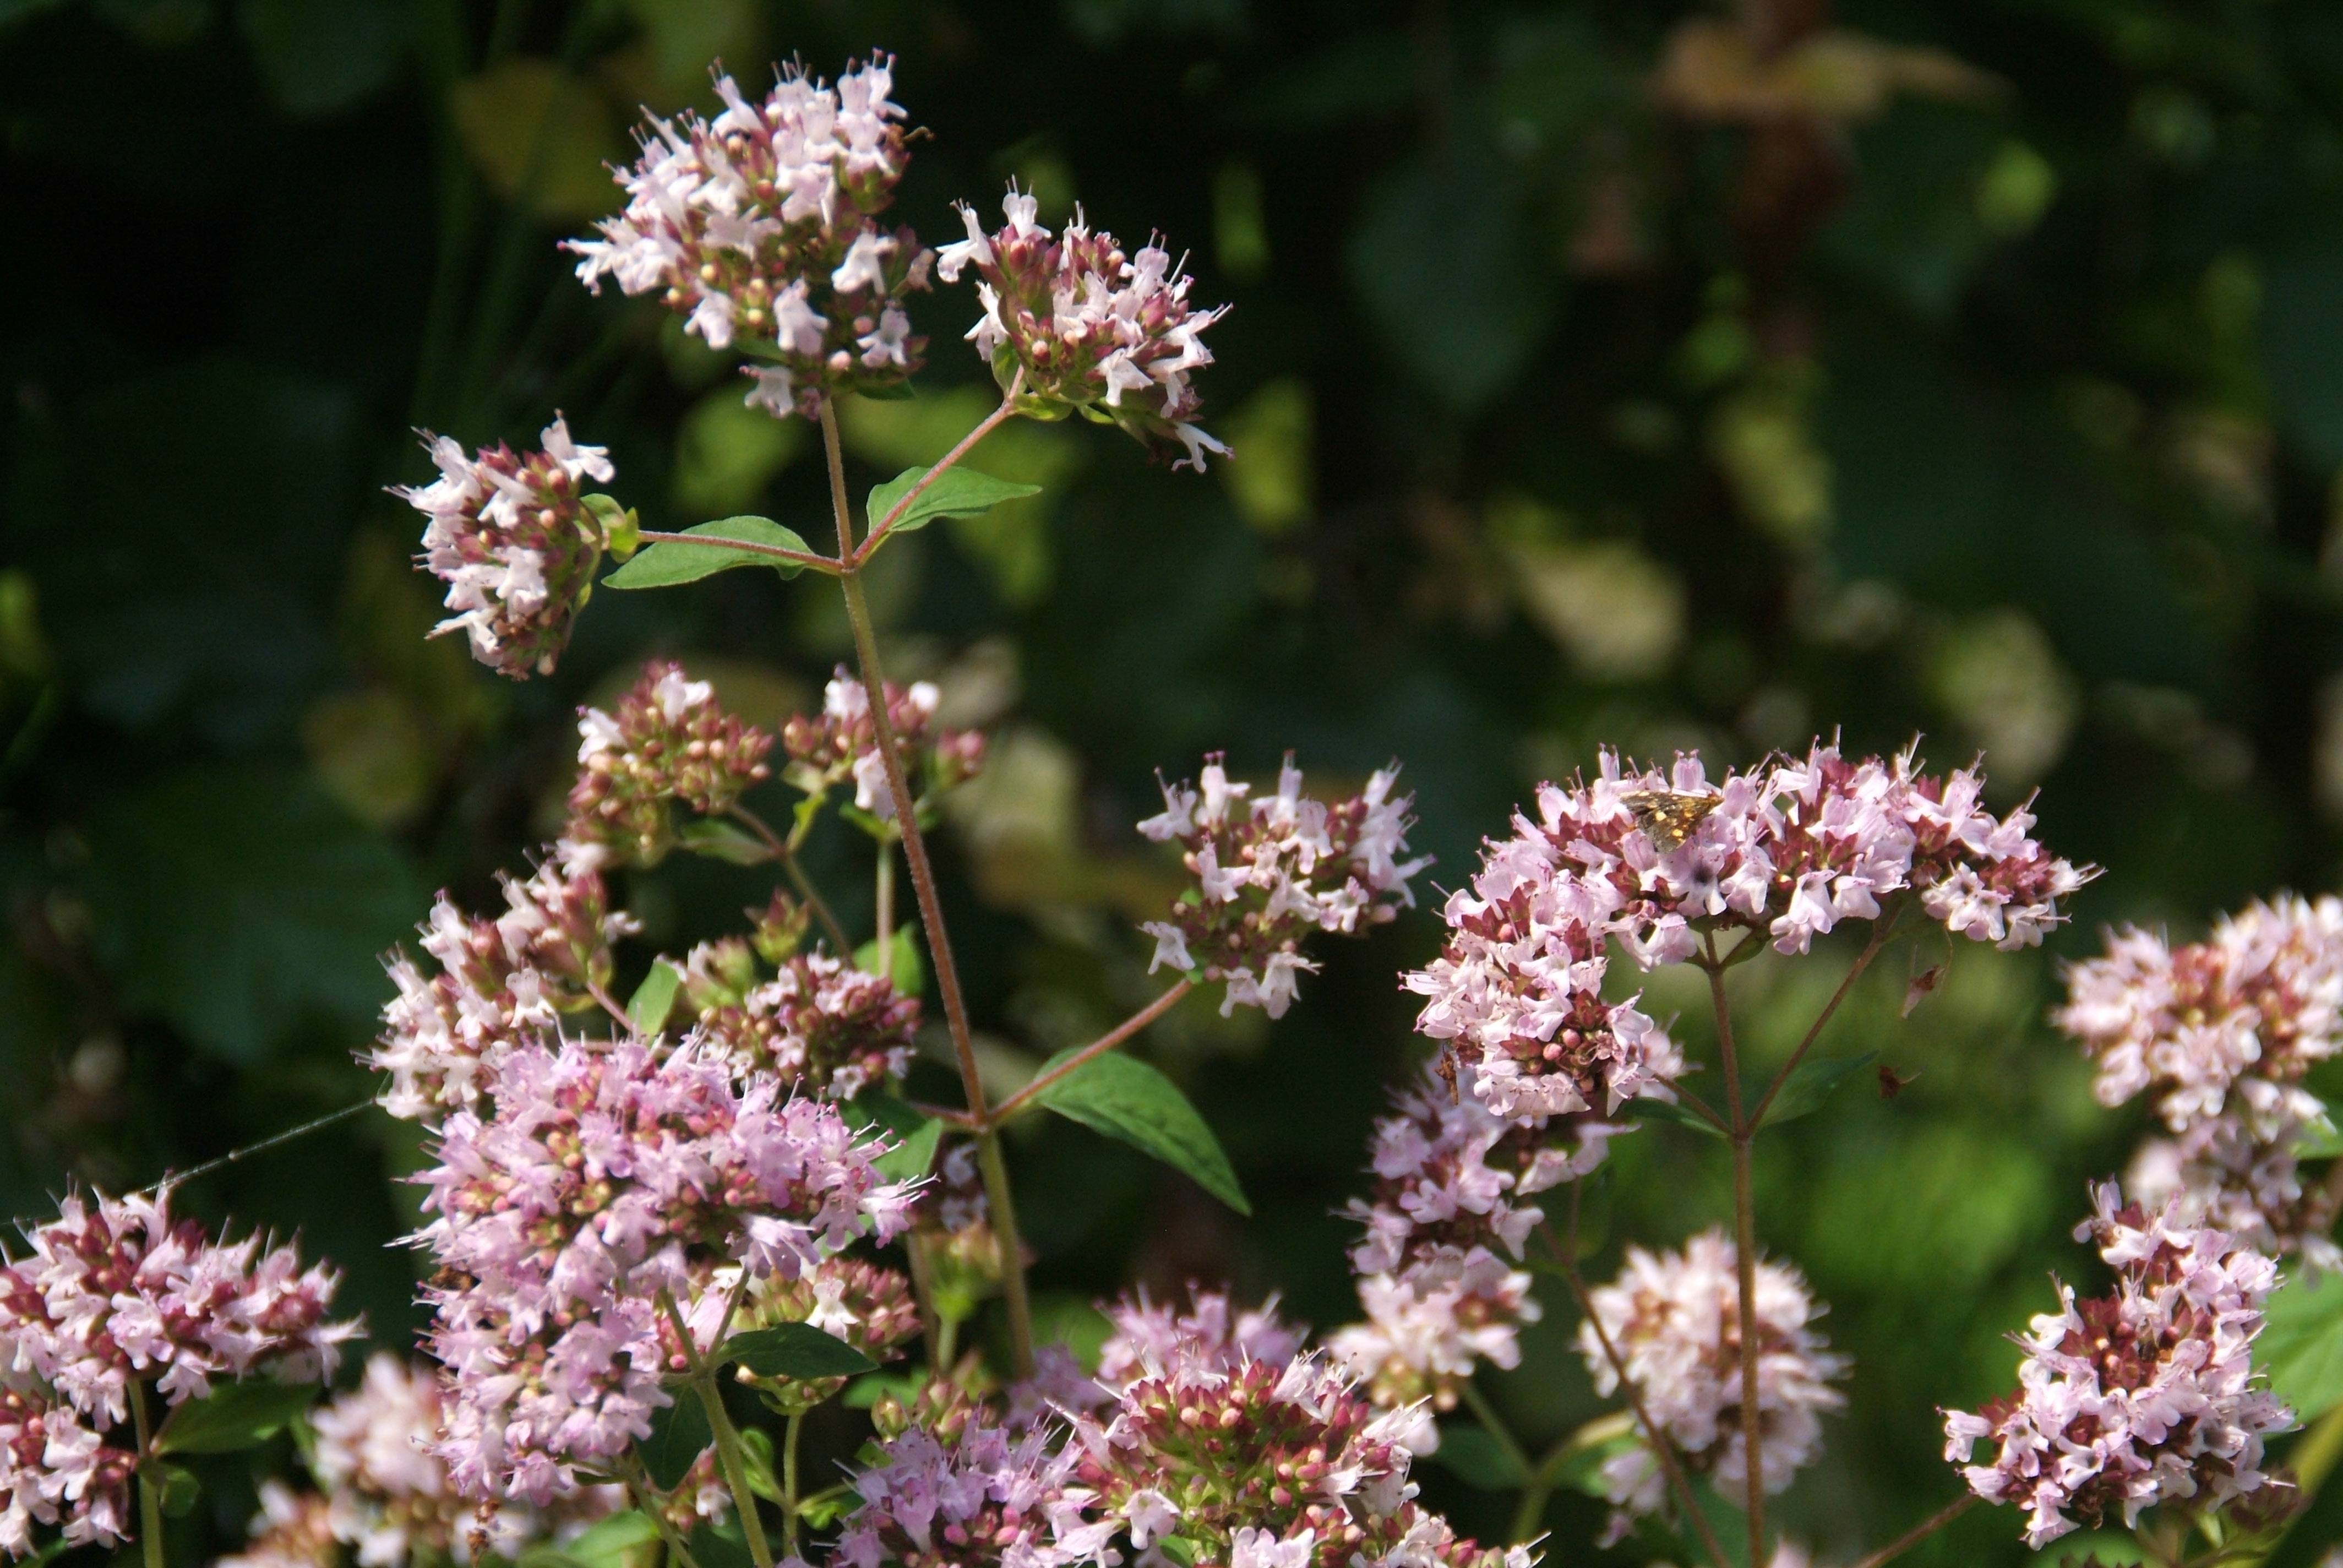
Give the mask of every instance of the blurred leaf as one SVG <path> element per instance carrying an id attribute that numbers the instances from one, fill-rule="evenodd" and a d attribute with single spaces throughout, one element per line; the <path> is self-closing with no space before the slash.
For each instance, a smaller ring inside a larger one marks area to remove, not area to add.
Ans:
<path id="1" fill-rule="evenodd" d="M 1574 1433 L 1568 1442 L 1555 1451 L 1541 1467 L 1540 1480 L 1549 1487 L 1566 1488 L 1596 1496 L 1607 1495 L 1601 1469 L 1614 1458 L 1641 1445 L 1633 1412 L 1623 1411 L 1594 1420 Z"/>
<path id="2" fill-rule="evenodd" d="M 930 1171 L 945 1125 L 938 1120 L 922 1120 L 919 1129 L 902 1140 L 900 1146 L 874 1162 L 874 1168 L 889 1181 L 909 1181 L 924 1177 Z"/>
<path id="3" fill-rule="evenodd" d="M 411 931 L 428 905 L 428 895 L 391 847 L 350 820 L 302 780 L 274 770 L 192 769 L 163 775 L 101 805 L 89 821 L 91 891 L 99 917 L 98 949 L 122 982 L 125 1001 L 168 1019 L 201 1045 L 236 1060 L 252 1062 L 293 1025 L 316 1013 L 360 1030 L 368 1028 L 385 992 L 377 955 Z"/>
<path id="4" fill-rule="evenodd" d="M 1313 402 L 1308 382 L 1288 377 L 1260 387 L 1228 417 L 1222 433 L 1242 459 L 1216 467 L 1241 515 L 1258 531 L 1274 538 L 1306 521 L 1312 510 Z"/>
<path id="5" fill-rule="evenodd" d="M 747 407 L 738 387 L 722 387 L 693 407 L 678 433 L 671 489 L 677 507 L 690 515 L 740 512 L 758 501 L 774 477 L 794 460 L 805 443 L 807 425 L 800 419 L 779 419 L 760 408 Z"/>
<path id="6" fill-rule="evenodd" d="M 159 1454 L 213 1454 L 231 1452 L 256 1446 L 301 1416 L 320 1392 L 315 1385 L 280 1383 L 257 1378 L 216 1385 L 211 1395 L 175 1406 L 155 1435 L 155 1452 Z"/>
<path id="7" fill-rule="evenodd" d="M 1492 185 L 1493 159 L 1457 155 L 1417 160 L 1384 176 L 1369 189 L 1360 224 L 1345 249 L 1350 276 L 1387 345 L 1413 374 L 1458 413 L 1473 413 L 1508 386 L 1540 346 L 1552 307 L 1553 286 L 1533 280 L 1518 254 L 1521 246 L 1507 195 Z"/>
<path id="8" fill-rule="evenodd" d="M 2343 1401 L 2343 1282 L 2298 1274 L 2268 1300 L 2265 1310 L 2267 1325 L 2255 1348 L 2255 1361 L 2269 1375 L 2270 1386 L 2308 1424 Z"/>
<path id="9" fill-rule="evenodd" d="M 237 17 L 259 71 L 277 103 L 294 116 L 318 116 L 345 108 L 387 85 L 402 67 L 409 40 L 411 7 L 396 0 L 241 0 Z"/>
<path id="10" fill-rule="evenodd" d="M 651 1479 L 663 1490 L 672 1490 L 713 1442 L 713 1432 L 697 1392 L 686 1386 L 669 1389 L 673 1403 L 652 1412 L 650 1432 L 638 1442 L 637 1449 Z"/>
<path id="11" fill-rule="evenodd" d="M 1769 1106 L 1763 1125 L 1771 1126 L 1803 1117 L 1820 1108 L 1836 1088 L 1848 1078 L 1877 1060 L 1878 1052 L 1866 1052 L 1856 1056 L 1807 1059 L 1792 1071 Z"/>
<path id="12" fill-rule="evenodd" d="M 1109 1051 L 1040 1091 L 1035 1100 L 1044 1107 L 1133 1147 L 1186 1173 L 1206 1191 L 1242 1215 L 1252 1210 L 1215 1136 L 1184 1095 L 1158 1069 L 1119 1051 Z M 1082 1048 L 1071 1047 L 1055 1055 L 1040 1070 L 1044 1075 L 1077 1055 Z"/>
<path id="13" fill-rule="evenodd" d="M 1692 1128 L 1712 1137 L 1724 1139 L 1726 1135 L 1711 1121 L 1682 1104 L 1656 1099 L 1639 1099 L 1632 1102 L 1633 1115 L 1665 1121 Z"/>
<path id="14" fill-rule="evenodd" d="M 639 1556 L 639 1550 L 659 1541 L 658 1523 L 640 1510 L 628 1510 L 601 1519 L 562 1546 L 563 1554 L 584 1568 L 628 1568 Z"/>
<path id="15" fill-rule="evenodd" d="M 982 515 L 998 504 L 1040 494 L 1040 485 L 1007 482 L 958 465 L 947 470 L 912 500 L 889 529 L 890 534 L 912 532 L 939 518 L 970 518 Z M 897 478 L 872 488 L 867 505 L 868 526 L 874 529 L 930 471 L 924 467 L 904 470 Z"/>
<path id="16" fill-rule="evenodd" d="M 876 1364 L 851 1345 L 807 1322 L 786 1322 L 730 1336 L 719 1350 L 716 1357 L 722 1362 L 737 1362 L 758 1376 L 808 1380 L 856 1375 L 876 1370 Z"/>
<path id="17" fill-rule="evenodd" d="M 530 208 L 543 218 L 573 221 L 601 216 L 624 204 L 608 166 L 627 164 L 630 151 L 604 100 L 591 86 L 548 60 L 516 57 L 451 87 L 449 107 L 463 146 L 488 186 L 506 200 L 525 197 Z"/>
<path id="18" fill-rule="evenodd" d="M 637 1031 L 648 1036 L 658 1033 L 665 1025 L 671 1012 L 681 981 L 680 973 L 663 960 L 654 961 L 646 976 L 627 1004 L 628 1014 Z"/>
<path id="19" fill-rule="evenodd" d="M 1530 1477 L 1486 1429 L 1476 1423 L 1451 1422 L 1441 1426 L 1439 1446 L 1433 1456 L 1437 1462 L 1481 1491 L 1515 1491 L 1524 1485 Z"/>
<path id="20" fill-rule="evenodd" d="M 755 551 L 724 548 L 723 543 L 693 544 L 662 540 L 648 547 L 603 581 L 603 586 L 621 589 L 642 589 L 685 584 L 739 567 L 761 566 L 773 568 L 784 578 L 793 578 L 805 569 L 800 564 Z M 806 541 L 793 531 L 761 517 L 739 516 L 692 526 L 679 532 L 717 541 L 739 541 L 809 553 Z"/>
<path id="21" fill-rule="evenodd" d="M 925 989 L 924 962 L 916 929 L 909 924 L 896 927 L 890 940 L 889 963 L 884 972 L 899 993 L 913 997 L 922 996 Z M 860 946 L 853 958 L 857 967 L 870 974 L 880 974 L 880 948 L 875 939 Z"/>
<path id="22" fill-rule="evenodd" d="M 738 1520 L 735 1516 L 720 1525 L 703 1521 L 693 1528 L 689 1538 L 690 1555 L 698 1568 L 753 1568 L 753 1559 L 745 1543 L 745 1537 Z"/>
<path id="23" fill-rule="evenodd" d="M 2260 335 L 2261 357 L 2280 424 L 2314 463 L 2328 470 L 2343 466 L 2343 230 L 2329 224 L 2317 227 L 2276 249 L 2268 258 L 2263 276 Z"/>
<path id="24" fill-rule="evenodd" d="M 677 831 L 677 840 L 689 851 L 728 863 L 744 866 L 767 863 L 774 858 L 772 849 L 749 830 L 734 823 L 715 819 L 699 819 L 684 823 Z"/>
<path id="25" fill-rule="evenodd" d="M 877 1126 L 894 1135 L 898 1146 L 875 1162 L 881 1174 L 890 1181 L 910 1180 L 928 1174 L 945 1127 L 940 1121 L 927 1117 L 891 1095 L 878 1091 L 869 1091 L 841 1104 L 842 1114 L 859 1130 Z"/>
<path id="26" fill-rule="evenodd" d="M 139 1467 L 139 1475 L 159 1493 L 161 1509 L 167 1518 L 183 1518 L 191 1513 L 200 1495 L 200 1485 L 196 1476 L 186 1468 L 158 1460 L 151 1460 Z"/>
<path id="27" fill-rule="evenodd" d="M 300 729 L 303 744 L 324 789 L 352 816 L 374 829 L 394 828 L 410 819 L 427 801 L 439 773 L 439 758 L 422 717 L 403 695 L 378 687 L 323 697 L 303 715 Z"/>

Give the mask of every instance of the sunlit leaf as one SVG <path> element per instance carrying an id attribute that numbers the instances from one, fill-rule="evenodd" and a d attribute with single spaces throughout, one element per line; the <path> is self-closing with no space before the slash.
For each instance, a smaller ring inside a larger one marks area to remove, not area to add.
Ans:
<path id="1" fill-rule="evenodd" d="M 319 1392 L 314 1385 L 280 1383 L 257 1379 L 218 1385 L 209 1396 L 176 1406 L 154 1437 L 156 1454 L 217 1454 L 252 1448 L 273 1436 L 308 1408 Z"/>
<path id="2" fill-rule="evenodd" d="M 705 544 L 669 540 L 652 543 L 602 582 L 617 589 L 642 589 L 680 585 L 739 567 L 764 566 L 776 569 L 783 578 L 793 578 L 804 569 L 801 564 L 752 549 L 728 548 L 728 542 L 742 542 L 811 553 L 805 540 L 793 531 L 762 517 L 742 516 L 696 525 L 680 532 L 711 541 Z"/>
<path id="3" fill-rule="evenodd" d="M 1485 1428 L 1476 1423 L 1452 1422 L 1442 1425 L 1439 1446 L 1433 1457 L 1439 1463 L 1477 1489 L 1487 1491 L 1515 1491 L 1529 1480 L 1518 1462 Z"/>
<path id="4" fill-rule="evenodd" d="M 1190 1176 L 1207 1191 L 1241 1213 L 1251 1214 L 1251 1208 L 1214 1134 L 1185 1096 L 1159 1070 L 1124 1054 L 1110 1050 L 1042 1090 L 1035 1098 L 1044 1107 L 1143 1151 Z M 1081 1048 L 1070 1048 L 1051 1058 L 1041 1070 L 1044 1075 L 1071 1059 Z"/>
<path id="5" fill-rule="evenodd" d="M 885 972 L 898 993 L 916 997 L 924 994 L 925 969 L 916 931 L 911 926 L 898 926 L 891 934 L 890 963 Z M 880 973 L 880 948 L 875 940 L 861 945 L 855 953 L 855 964 L 868 973 Z"/>
<path id="6" fill-rule="evenodd" d="M 645 1035 L 656 1034 L 666 1023 L 677 997 L 681 978 L 677 970 L 662 960 L 654 961 L 649 972 L 628 1001 L 627 1008 L 628 1017 L 638 1031 Z"/>
<path id="7" fill-rule="evenodd" d="M 2265 1308 L 2267 1326 L 2255 1346 L 2254 1362 L 2268 1372 L 2272 1388 L 2307 1424 L 2343 1401 L 2343 1281 L 2297 1275 L 2269 1299 Z"/>
<path id="8" fill-rule="evenodd" d="M 719 1348 L 718 1360 L 738 1362 L 757 1375 L 800 1380 L 850 1376 L 875 1370 L 876 1363 L 848 1343 L 806 1322 L 787 1322 L 731 1336 Z"/>
<path id="9" fill-rule="evenodd" d="M 958 466 L 947 470 L 916 498 L 889 528 L 890 535 L 912 531 L 940 517 L 969 518 L 980 516 L 1000 503 L 1040 494 L 1040 485 L 1009 482 Z M 930 471 L 924 467 L 914 467 L 870 491 L 868 501 L 868 526 L 874 530 Z"/>

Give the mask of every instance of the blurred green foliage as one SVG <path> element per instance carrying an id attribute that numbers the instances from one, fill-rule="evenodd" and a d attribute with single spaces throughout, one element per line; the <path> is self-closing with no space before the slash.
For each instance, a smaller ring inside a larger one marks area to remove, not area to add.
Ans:
<path id="1" fill-rule="evenodd" d="M 1597 744 L 1740 760 L 1832 730 L 1869 749 L 1926 735 L 1940 762 L 1986 748 L 2004 806 L 2039 785 L 2046 840 L 2107 868 L 2056 950 L 2086 950 L 2101 920 L 2167 921 L 2181 935 L 2256 890 L 2331 887 L 2343 781 L 2343 10 L 2312 0 L 1683 5 L 1007 0 L 0 0 L 0 97 L 12 236 L 0 254 L 5 524 L 0 524 L 0 1201 L 25 1213 L 70 1181 L 130 1186 L 360 1097 L 378 970 L 442 884 L 476 907 L 542 835 L 566 779 L 572 705 L 607 698 L 649 652 L 678 653 L 761 723 L 814 700 L 847 631 L 822 584 L 732 573 L 673 595 L 598 595 L 557 679 L 503 686 L 429 630 L 435 595 L 402 566 L 417 522 L 382 487 L 425 474 L 409 427 L 521 439 L 558 409 L 618 457 L 619 492 L 662 528 L 756 509 L 826 537 L 806 432 L 741 411 L 732 368 L 648 304 L 585 295 L 553 245 L 616 202 L 603 171 L 634 115 L 706 95 L 705 63 L 900 50 L 899 96 L 924 126 L 900 215 L 938 238 L 1010 176 L 1129 236 L 1160 227 L 1231 314 L 1202 388 L 1242 457 L 1203 481 L 1150 469 L 1125 443 L 1012 425 L 977 461 L 1044 494 L 898 541 L 871 584 L 902 672 L 941 679 L 950 723 L 999 726 L 992 771 L 955 803 L 946 888 L 993 1072 L 1011 1083 L 1150 996 L 1138 920 L 1173 884 L 1127 826 L 1208 748 L 1264 772 L 1285 748 L 1336 777 L 1402 757 L 1445 884 L 1538 779 L 1590 763 Z M 1932 1409 L 1999 1392 L 2016 1359 L 2000 1336 L 2098 1265 L 2066 1239 L 2087 1177 L 2121 1165 L 2141 1121 L 2096 1107 L 2082 1067 L 2043 1025 L 2056 957 L 1962 951 L 1944 989 L 1905 1024 L 1900 959 L 1865 981 L 1824 1049 L 1876 1052 L 1912 1085 L 1890 1101 L 1858 1081 L 1760 1147 L 1764 1237 L 1808 1270 L 1859 1370 L 1826 1458 L 1784 1507 L 1794 1533 L 1845 1558 L 1952 1497 Z M 1013 1150 L 1045 1302 L 1224 1275 L 1326 1327 L 1354 1312 L 1342 1252 L 1369 1118 L 1416 1051 L 1394 976 L 1437 940 L 1422 914 L 1328 960 L 1282 1025 L 1185 1006 L 1141 1048 L 1197 1098 L 1257 1208 L 1246 1222 L 1125 1147 L 1052 1121 Z M 412 1132 L 367 1117 L 206 1179 L 190 1206 L 287 1230 L 338 1261 L 382 1342 L 411 1329 Z M 1588 1211 L 1589 1235 L 1672 1243 L 1728 1207 L 1722 1148 L 1659 1122 L 1620 1144 Z M 847 410 L 864 485 L 936 457 L 990 403 L 950 289 L 923 304 L 935 364 L 920 400 Z M 746 871 L 672 860 L 625 890 L 648 928 L 637 961 L 719 930 L 763 893 Z M 1540 1443 L 1596 1414 L 1559 1290 L 1497 1401 Z M 1754 1055 L 1786 1053 L 1846 954 L 1742 974 Z M 2016 1562 L 2016 1523 L 1981 1510 L 1911 1561 Z M 1556 1561 L 1635 1560 L 1592 1553 L 1600 1506 L 1571 1494 L 1552 1506 Z M 1424 1472 L 1465 1528 L 1501 1531 L 1511 1499 Z M 842 904 L 867 903 L 865 863 L 835 834 L 810 857 Z M 207 1474 L 211 1532 L 188 1555 L 236 1539 L 249 1493 Z M 1653 1000 L 1703 1044 L 1701 1002 L 1661 976 Z M 859 1418 L 830 1410 L 809 1441 L 841 1454 Z"/>

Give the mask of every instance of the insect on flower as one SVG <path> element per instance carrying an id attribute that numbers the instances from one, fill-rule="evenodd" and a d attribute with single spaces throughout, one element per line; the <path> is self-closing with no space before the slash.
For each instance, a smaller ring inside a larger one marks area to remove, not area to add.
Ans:
<path id="1" fill-rule="evenodd" d="M 1700 824 L 1724 799 L 1720 792 L 1640 789 L 1623 793 L 1619 798 L 1662 854 L 1671 853 L 1686 843 L 1698 829 Z"/>

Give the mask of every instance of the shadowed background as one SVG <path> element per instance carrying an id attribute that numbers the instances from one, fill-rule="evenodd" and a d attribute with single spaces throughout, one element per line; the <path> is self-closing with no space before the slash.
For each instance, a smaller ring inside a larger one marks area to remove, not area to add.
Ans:
<path id="1" fill-rule="evenodd" d="M 1857 1371 L 1825 1457 L 1782 1506 L 1791 1531 L 1845 1561 L 1956 1495 L 1932 1408 L 2000 1392 L 2016 1363 L 2001 1335 L 2100 1266 L 2066 1239 L 2090 1176 L 2120 1168 L 2145 1118 L 2095 1106 L 2085 1068 L 2043 1022 L 2058 953 L 2088 950 L 2101 921 L 2167 921 L 2179 938 L 2256 890 L 2330 887 L 2342 794 L 2343 10 L 2306 1 L 2147 4 L 1378 5 L 1223 0 L 818 5 L 737 0 L 0 0 L 0 107 L 11 238 L 0 250 L 0 1201 L 22 1214 L 72 1181 L 129 1187 L 362 1097 L 382 950 L 407 937 L 438 886 L 476 908 L 558 820 L 579 701 L 608 699 L 651 652 L 674 654 L 764 724 L 816 703 L 847 628 L 825 584 L 740 572 L 659 597 L 600 596 L 555 678 L 503 683 L 428 632 L 437 596 L 408 566 L 420 519 L 382 488 L 427 473 L 410 427 L 525 441 L 560 407 L 654 528 L 754 510 L 829 537 L 809 432 L 742 408 L 738 374 L 650 302 L 587 296 L 553 246 L 613 208 L 635 108 L 711 101 L 704 67 L 899 50 L 898 97 L 925 128 L 897 213 L 937 243 L 1010 179 L 1134 241 L 1157 227 L 1231 315 L 1212 331 L 1204 424 L 1242 454 L 1204 478 L 1162 472 L 1112 432 L 1014 425 L 976 459 L 1046 494 L 891 546 L 871 587 L 900 675 L 939 679 L 949 722 L 994 727 L 994 759 L 942 837 L 948 900 L 991 1064 L 1008 1082 L 1152 995 L 1140 935 L 1176 874 L 1129 826 L 1209 749 L 1263 778 L 1288 747 L 1329 787 L 1398 756 L 1446 887 L 1538 779 L 1592 764 L 1598 745 L 1745 763 L 1820 733 L 1958 764 L 1983 748 L 2004 809 L 2038 786 L 2045 841 L 2109 868 L 2047 954 L 1961 950 L 1943 992 L 1899 1023 L 1905 984 L 1944 944 L 1900 943 L 1861 988 L 1824 1049 L 1880 1051 L 1913 1085 L 1885 1102 L 1863 1081 L 1760 1148 L 1761 1235 L 1809 1273 Z M 1325 1328 L 1356 1313 L 1342 1255 L 1370 1116 L 1420 1052 L 1395 977 L 1437 945 L 1422 913 L 1326 960 L 1282 1024 L 1193 1001 L 1141 1041 L 1218 1129 L 1257 1208 L 1247 1222 L 1135 1153 L 1063 1123 L 1034 1124 L 1012 1151 L 1042 1292 L 1072 1304 L 1125 1282 L 1230 1278 Z M 414 1130 L 368 1115 L 190 1187 L 189 1209 L 289 1231 L 337 1261 L 382 1343 L 412 1332 Z M 849 449 L 866 481 L 939 455 L 994 396 L 961 335 L 973 297 L 950 288 L 919 302 L 932 356 L 920 401 L 850 408 Z M 1670 1244 L 1730 1210 L 1720 1149 L 1661 1123 L 1622 1141 L 1591 1214 L 1609 1236 Z M 634 962 L 729 928 L 765 890 L 749 872 L 674 860 L 623 887 L 648 930 Z M 1555 1289 L 1523 1372 L 1488 1383 L 1526 1438 L 1544 1442 L 1597 1413 Z M 1759 1060 L 1785 1054 L 1852 950 L 1738 974 Z M 1650 1543 L 1594 1554 L 1600 1504 L 1566 1494 L 1551 1510 L 1553 1562 L 1642 1562 Z M 1982 1511 L 1912 1562 L 2017 1562 L 2015 1519 Z M 1481 1533 L 1502 1531 L 1511 1500 L 1425 1464 L 1427 1493 Z M 844 833 L 816 840 L 814 865 L 842 907 L 868 909 L 869 866 Z M 250 1493 L 224 1472 L 209 1541 L 176 1538 L 189 1560 L 238 1539 Z M 1647 994 L 1705 1056 L 1703 1000 L 1666 976 Z"/>

